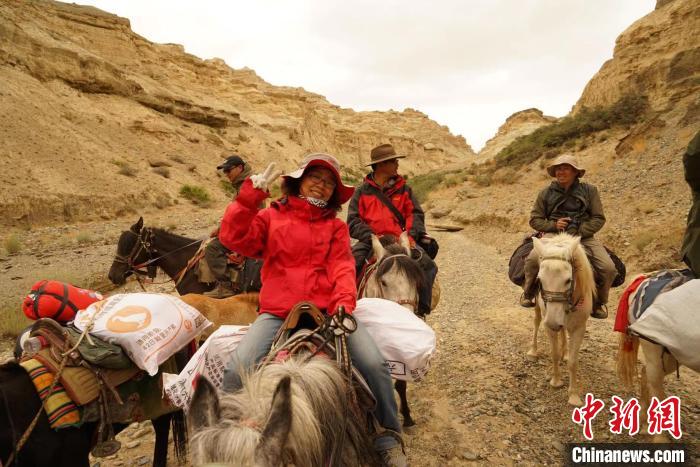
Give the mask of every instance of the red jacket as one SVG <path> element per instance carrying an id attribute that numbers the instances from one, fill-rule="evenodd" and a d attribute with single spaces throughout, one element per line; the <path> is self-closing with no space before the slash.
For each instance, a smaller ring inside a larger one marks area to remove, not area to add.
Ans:
<path id="1" fill-rule="evenodd" d="M 365 179 L 363 183 L 355 192 L 349 204 L 347 220 L 352 237 L 367 243 L 372 233 L 378 236 L 390 234 L 398 237 L 405 229 L 416 242 L 426 234 L 424 223 L 424 212 L 403 177 L 396 176 L 392 185 L 382 188 L 377 185 L 370 174 Z M 377 196 L 377 191 L 382 191 L 405 219 L 405 228 L 403 228 L 396 216 Z"/>
<path id="2" fill-rule="evenodd" d="M 227 208 L 221 224 L 219 239 L 224 246 L 248 257 L 263 258 L 263 264 L 261 272 L 262 286 L 260 294 L 260 310 L 284 318 L 292 307 L 300 301 L 310 301 L 330 314 L 334 313 L 339 305 L 343 305 L 349 314 L 354 310 L 356 303 L 355 267 L 350 248 L 350 239 L 347 225 L 336 217 L 336 211 L 316 207 L 297 197 L 293 196 L 272 203 L 270 208 L 260 210 L 259 205 L 269 194 L 253 187 L 249 179 L 244 182 L 238 197 Z"/>

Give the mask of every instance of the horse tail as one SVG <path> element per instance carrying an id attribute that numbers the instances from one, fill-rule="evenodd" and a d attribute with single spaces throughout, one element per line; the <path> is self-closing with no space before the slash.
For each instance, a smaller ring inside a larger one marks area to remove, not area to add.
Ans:
<path id="1" fill-rule="evenodd" d="M 637 375 L 636 365 L 637 363 L 639 344 L 639 337 L 626 334 L 620 334 L 617 361 L 617 373 L 620 380 L 627 388 L 631 388 Z"/>
<path id="2" fill-rule="evenodd" d="M 173 443 L 177 459 L 180 464 L 186 464 L 188 460 L 187 457 L 187 428 L 184 413 L 183 411 L 177 411 L 172 415 L 171 423 L 173 438 Z"/>

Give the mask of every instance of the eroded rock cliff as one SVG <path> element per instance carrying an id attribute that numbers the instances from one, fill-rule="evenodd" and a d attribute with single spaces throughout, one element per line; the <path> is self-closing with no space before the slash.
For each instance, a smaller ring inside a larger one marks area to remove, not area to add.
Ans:
<path id="1" fill-rule="evenodd" d="M 401 163 L 405 173 L 421 173 L 474 154 L 463 137 L 455 135 L 417 110 L 378 112 L 358 112 L 333 105 L 322 96 L 297 88 L 271 86 L 249 69 L 233 70 L 220 59 L 202 60 L 185 52 L 180 45 L 153 43 L 131 31 L 129 20 L 93 8 L 46 1 L 4 1 L 0 1 L 0 128 L 3 142 L 0 152 L 0 170 L 4 175 L 0 200 L 0 222 L 29 224 L 119 215 L 123 212 L 172 205 L 184 183 L 206 187 L 214 199 L 224 199 L 214 168 L 224 156 L 236 150 L 260 168 L 273 159 L 289 169 L 309 151 L 325 151 L 338 155 L 351 179 L 360 179 L 371 147 L 388 141 L 410 157 Z"/>

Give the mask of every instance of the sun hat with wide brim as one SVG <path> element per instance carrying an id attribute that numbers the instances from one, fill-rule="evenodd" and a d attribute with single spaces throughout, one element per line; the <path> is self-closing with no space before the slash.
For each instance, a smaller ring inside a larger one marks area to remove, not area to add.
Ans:
<path id="1" fill-rule="evenodd" d="M 371 162 L 365 166 L 367 166 L 394 159 L 404 158 L 407 156 L 398 154 L 396 152 L 391 144 L 382 144 L 372 149 L 370 154 L 370 158 Z"/>
<path id="2" fill-rule="evenodd" d="M 583 177 L 586 171 L 585 169 L 581 167 L 577 160 L 573 155 L 569 154 L 562 154 L 555 159 L 552 163 L 548 165 L 546 169 L 548 174 L 552 177 L 555 177 L 555 170 L 556 166 L 567 164 L 571 166 L 578 171 L 578 176 Z"/>
<path id="3" fill-rule="evenodd" d="M 343 183 L 340 176 L 340 164 L 334 156 L 323 153 L 313 153 L 308 155 L 302 160 L 298 169 L 283 176 L 298 179 L 302 177 L 306 169 L 313 167 L 322 167 L 330 170 L 333 174 L 336 180 L 336 186 L 335 190 L 337 191 L 340 204 L 347 202 L 353 195 L 355 188 Z"/>

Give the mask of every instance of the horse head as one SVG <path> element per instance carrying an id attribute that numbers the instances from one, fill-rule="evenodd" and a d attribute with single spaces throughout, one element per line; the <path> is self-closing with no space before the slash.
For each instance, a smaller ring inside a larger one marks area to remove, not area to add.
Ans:
<path id="1" fill-rule="evenodd" d="M 533 238 L 534 248 L 539 258 L 539 267 L 538 278 L 542 287 L 538 298 L 538 307 L 543 310 L 545 324 L 554 331 L 560 330 L 565 326 L 566 320 L 574 316 L 583 316 L 584 322 L 590 313 L 592 305 L 592 299 L 595 292 L 592 269 L 580 242 L 580 237 L 575 237 L 564 233 L 552 238 L 546 239 Z"/>
<path id="2" fill-rule="evenodd" d="M 254 421 L 243 419 L 242 413 L 233 405 L 222 406 L 217 390 L 205 377 L 199 379 L 192 399 L 188 416 L 188 423 L 192 428 L 194 434 L 191 441 L 193 460 L 197 464 L 230 460 L 238 465 L 253 466 L 276 466 L 283 465 L 283 456 L 292 423 L 291 377 L 287 376 L 280 380 L 274 392 L 266 425 L 260 430 Z M 216 446 L 223 442 L 225 446 Z"/>
<path id="3" fill-rule="evenodd" d="M 116 285 L 121 285 L 125 283 L 127 277 L 137 271 L 139 264 L 144 263 L 149 259 L 150 254 L 147 236 L 149 231 L 148 229 L 143 229 L 143 219 L 141 216 L 138 221 L 127 230 L 122 232 L 118 240 L 117 251 L 108 275 L 110 281 Z"/>
<path id="4" fill-rule="evenodd" d="M 415 312 L 417 305 L 418 289 L 425 280 L 424 273 L 416 261 L 411 256 L 411 250 L 407 232 L 403 232 L 399 238 L 391 236 L 385 236 L 380 239 L 372 234 L 372 245 L 376 262 L 372 270 L 367 272 L 366 284 L 362 296 L 369 297 L 382 298 L 393 301 Z"/>
<path id="5" fill-rule="evenodd" d="M 346 376 L 340 371 L 335 361 L 327 358 L 309 358 L 308 354 L 302 352 L 277 363 L 263 365 L 254 372 L 242 375 L 243 388 L 235 393 L 220 393 L 204 378 L 199 379 L 188 413 L 188 426 L 192 428 L 190 443 L 193 465 L 209 464 L 254 466 L 307 465 L 376 465 L 368 460 L 373 459 L 372 442 L 367 433 L 367 420 L 354 409 Z"/>

